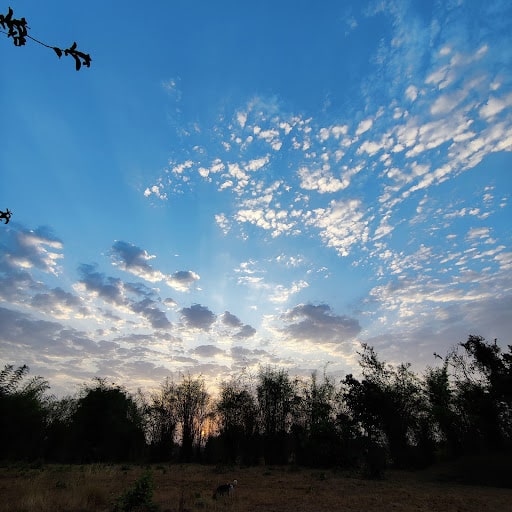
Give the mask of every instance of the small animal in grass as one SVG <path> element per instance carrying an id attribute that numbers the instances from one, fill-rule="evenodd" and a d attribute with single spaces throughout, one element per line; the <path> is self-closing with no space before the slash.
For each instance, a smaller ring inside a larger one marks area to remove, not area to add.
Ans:
<path id="1" fill-rule="evenodd" d="M 238 483 L 236 479 L 230 483 L 219 485 L 213 494 L 213 499 L 216 499 L 221 496 L 231 496 L 235 489 Z"/>

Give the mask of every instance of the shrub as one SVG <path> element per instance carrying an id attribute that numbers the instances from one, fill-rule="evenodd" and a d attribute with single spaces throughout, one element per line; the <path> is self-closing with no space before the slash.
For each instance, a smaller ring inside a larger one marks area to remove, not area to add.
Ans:
<path id="1" fill-rule="evenodd" d="M 132 486 L 119 497 L 112 512 L 158 512 L 158 505 L 152 502 L 154 485 L 152 477 L 150 473 L 146 473 L 134 482 Z"/>

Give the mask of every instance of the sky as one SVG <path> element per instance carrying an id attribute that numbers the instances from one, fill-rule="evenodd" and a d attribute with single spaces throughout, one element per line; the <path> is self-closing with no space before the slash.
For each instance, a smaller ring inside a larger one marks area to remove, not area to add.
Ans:
<path id="1" fill-rule="evenodd" d="M 357 372 L 361 343 L 372 345 L 383 360 L 396 364 L 409 361 L 419 373 L 473 333 L 507 346 L 512 330 L 512 249 L 511 245 L 512 141 L 512 4 L 506 0 L 391 0 L 361 1 L 263 0 L 259 2 L 188 0 L 142 2 L 38 2 L 9 0 L 0 11 L 28 19 L 29 34 L 51 46 L 68 47 L 73 41 L 92 58 L 91 67 L 75 71 L 73 61 L 31 41 L 19 48 L 0 33 L 0 209 L 14 212 L 10 223 L 0 225 L 0 364 L 29 365 L 32 374 L 45 377 L 57 397 L 72 393 L 96 376 L 132 389 L 154 390 L 169 376 L 201 375 L 212 388 L 234 375 L 252 375 L 269 365 L 303 377 L 316 370 L 339 378 Z"/>

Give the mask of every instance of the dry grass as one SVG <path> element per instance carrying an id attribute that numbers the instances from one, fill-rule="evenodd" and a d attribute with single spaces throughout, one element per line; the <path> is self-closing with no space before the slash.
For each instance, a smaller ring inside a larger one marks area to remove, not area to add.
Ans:
<path id="1" fill-rule="evenodd" d="M 186 512 L 217 511 L 240 512 L 246 511 L 313 512 L 329 511 L 376 512 L 424 511 L 447 512 L 512 512 L 512 490 L 487 487 L 465 486 L 429 481 L 423 473 L 388 472 L 385 481 L 369 481 L 338 472 L 283 468 L 255 467 L 220 471 L 214 467 L 194 465 L 173 465 L 169 466 L 151 466 L 151 472 L 155 483 L 154 502 L 160 506 L 162 512 Z M 148 469 L 134 466 L 92 466 L 48 466 L 40 469 L 0 468 L 0 512 L 106 512 L 111 510 L 116 498 Z M 216 486 L 237 477 L 239 484 L 233 497 L 212 500 L 212 494 Z"/>

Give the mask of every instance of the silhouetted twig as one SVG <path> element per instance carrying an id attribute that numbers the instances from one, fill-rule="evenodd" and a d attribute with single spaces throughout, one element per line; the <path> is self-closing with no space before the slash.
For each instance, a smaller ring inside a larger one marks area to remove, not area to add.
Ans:
<path id="1" fill-rule="evenodd" d="M 12 212 L 7 208 L 5 212 L 0 210 L 0 223 L 2 219 L 5 220 L 5 224 L 8 224 L 12 215 Z"/>
<path id="2" fill-rule="evenodd" d="M 1 32 L 6 34 L 8 38 L 12 38 L 15 46 L 19 47 L 25 45 L 28 38 L 39 44 L 54 51 L 60 59 L 62 55 L 74 57 L 75 62 L 75 67 L 77 71 L 83 66 L 90 67 L 91 59 L 90 55 L 78 50 L 76 41 L 68 48 L 64 49 L 49 45 L 39 40 L 28 34 L 28 26 L 25 18 L 17 19 L 13 17 L 13 11 L 10 6 L 7 15 L 0 14 L 0 25 L 4 30 Z"/>

